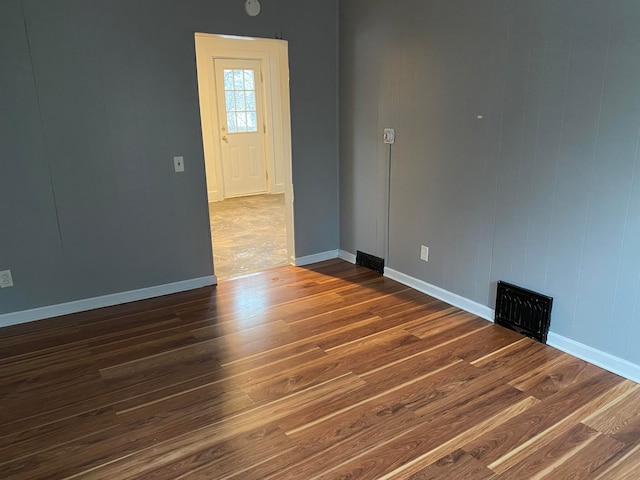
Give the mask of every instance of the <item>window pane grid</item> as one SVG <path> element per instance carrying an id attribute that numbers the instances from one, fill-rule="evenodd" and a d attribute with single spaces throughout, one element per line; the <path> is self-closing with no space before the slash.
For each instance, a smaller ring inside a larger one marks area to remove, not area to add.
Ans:
<path id="1" fill-rule="evenodd" d="M 223 75 L 225 95 L 225 105 L 227 116 L 227 127 L 229 133 L 258 132 L 254 71 L 250 69 L 224 69 Z"/>

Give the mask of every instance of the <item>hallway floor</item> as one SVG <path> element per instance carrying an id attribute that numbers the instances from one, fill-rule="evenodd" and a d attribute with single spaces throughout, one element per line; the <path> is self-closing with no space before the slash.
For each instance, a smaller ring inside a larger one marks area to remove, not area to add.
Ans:
<path id="1" fill-rule="evenodd" d="M 287 255 L 285 217 L 284 194 L 265 194 L 244 197 L 232 198 L 209 204 L 210 220 L 212 233 L 214 260 L 214 269 L 218 280 L 249 274 L 288 264 Z"/>

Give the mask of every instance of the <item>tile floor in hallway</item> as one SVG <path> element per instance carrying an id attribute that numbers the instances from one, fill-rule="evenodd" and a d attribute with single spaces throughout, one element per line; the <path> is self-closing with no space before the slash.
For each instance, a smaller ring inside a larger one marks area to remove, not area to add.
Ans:
<path id="1" fill-rule="evenodd" d="M 266 194 L 226 199 L 220 202 L 209 203 L 210 220 L 212 235 L 214 259 L 214 269 L 218 280 L 249 274 L 288 264 L 287 257 L 284 194 Z"/>

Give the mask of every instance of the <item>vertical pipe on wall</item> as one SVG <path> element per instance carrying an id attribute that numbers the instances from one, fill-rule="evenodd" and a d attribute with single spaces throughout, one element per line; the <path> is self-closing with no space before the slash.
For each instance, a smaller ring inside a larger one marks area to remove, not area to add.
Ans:
<path id="1" fill-rule="evenodd" d="M 386 230 L 385 253 L 385 257 L 386 265 L 390 267 L 390 261 L 389 257 L 390 249 L 390 204 L 391 182 L 391 170 L 392 148 L 392 144 L 389 145 L 388 164 L 387 178 L 386 211 Z"/>

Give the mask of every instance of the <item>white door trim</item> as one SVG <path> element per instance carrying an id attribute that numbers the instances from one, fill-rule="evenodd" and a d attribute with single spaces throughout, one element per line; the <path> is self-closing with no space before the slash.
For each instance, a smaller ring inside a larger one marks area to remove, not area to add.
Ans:
<path id="1" fill-rule="evenodd" d="M 204 153 L 207 166 L 207 187 L 210 201 L 222 200 L 222 173 L 220 165 L 220 147 L 217 136 L 219 130 L 215 90 L 215 82 L 213 58 L 262 59 L 264 79 L 265 124 L 266 128 L 265 149 L 267 158 L 268 186 L 270 193 L 284 193 L 288 257 L 292 263 L 295 258 L 293 210 L 294 194 L 292 175 L 290 105 L 288 55 L 288 43 L 283 40 L 265 39 L 201 33 L 195 33 L 196 60 Z"/>

